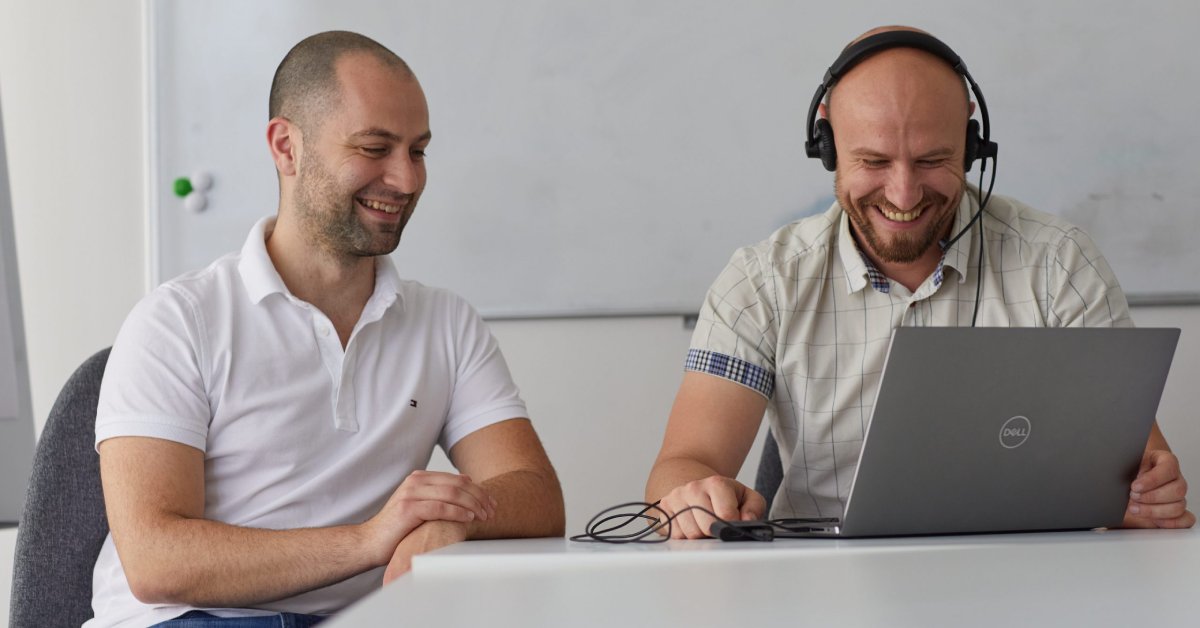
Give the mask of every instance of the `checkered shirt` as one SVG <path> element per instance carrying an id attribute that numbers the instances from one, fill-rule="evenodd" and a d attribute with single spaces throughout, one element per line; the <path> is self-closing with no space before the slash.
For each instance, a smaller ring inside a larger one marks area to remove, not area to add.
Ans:
<path id="1" fill-rule="evenodd" d="M 738 250 L 709 290 L 697 321 L 685 369 L 725 378 L 752 389 L 768 399 L 767 416 L 784 460 L 784 480 L 774 500 L 771 516 L 841 516 L 877 391 L 892 330 L 899 326 L 967 326 L 971 323 L 979 277 L 976 256 L 981 240 L 978 226 L 947 249 L 938 270 L 913 291 L 879 274 L 871 290 L 871 270 L 852 238 L 846 213 L 835 203 L 827 212 L 785 226 L 759 244 Z M 981 221 L 985 248 L 979 326 L 1132 326 L 1127 303 L 1114 274 L 1089 237 L 1076 227 L 1006 197 L 993 196 Z M 972 187 L 960 203 L 953 232 L 961 230 L 976 210 L 976 190 Z"/>

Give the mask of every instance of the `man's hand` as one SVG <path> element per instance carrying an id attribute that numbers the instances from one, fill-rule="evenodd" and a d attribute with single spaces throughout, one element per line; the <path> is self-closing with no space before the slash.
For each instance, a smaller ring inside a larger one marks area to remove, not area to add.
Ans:
<path id="1" fill-rule="evenodd" d="M 459 522 L 464 527 L 473 520 L 486 521 L 495 515 L 496 502 L 483 487 L 473 482 L 467 475 L 419 470 L 410 474 L 393 493 L 381 511 L 362 525 L 368 543 L 379 565 L 388 564 L 399 546 L 419 526 L 429 521 Z"/>
<path id="2" fill-rule="evenodd" d="M 1177 457 L 1168 450 L 1154 449 L 1145 452 L 1138 474 L 1132 483 L 1130 497 L 1123 523 L 1124 528 L 1190 528 L 1196 523 L 1196 516 L 1186 509 L 1187 482 L 1182 475 Z"/>
<path id="3" fill-rule="evenodd" d="M 387 584 L 410 570 L 413 556 L 466 540 L 468 533 L 468 524 L 454 521 L 428 521 L 421 524 L 400 542 L 392 556 L 383 577 L 383 585 Z"/>
<path id="4" fill-rule="evenodd" d="M 664 441 L 647 483 L 646 501 L 658 501 L 660 507 L 670 515 L 681 513 L 671 524 L 671 538 L 706 538 L 714 517 L 698 510 L 684 510 L 690 506 L 706 508 L 725 520 L 747 520 L 763 518 L 766 508 L 765 498 L 731 478 L 737 474 L 758 431 L 767 404 L 766 397 L 733 381 L 703 373 L 687 372 L 684 377 L 669 418 Z"/>
<path id="5" fill-rule="evenodd" d="M 686 510 L 689 506 L 697 506 L 713 512 L 720 518 L 733 521 L 761 519 L 765 515 L 766 503 L 762 495 L 731 478 L 714 475 L 687 483 L 672 490 L 660 500 L 659 506 L 670 515 L 681 514 L 671 522 L 671 539 L 696 539 L 709 537 L 709 528 L 715 520 L 712 516 L 698 509 Z M 667 533 L 663 528 L 659 534 Z"/>

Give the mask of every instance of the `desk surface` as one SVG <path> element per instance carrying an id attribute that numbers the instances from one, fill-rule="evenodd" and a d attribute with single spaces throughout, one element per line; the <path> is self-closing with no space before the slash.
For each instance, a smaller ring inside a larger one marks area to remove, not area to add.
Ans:
<path id="1" fill-rule="evenodd" d="M 894 626 L 1129 625 L 1153 622 L 1193 626 L 1200 618 L 1196 568 L 1200 563 L 1200 537 L 1196 531 L 1119 531 L 845 540 L 782 540 L 769 544 L 680 541 L 651 545 L 609 545 L 574 543 L 561 539 L 464 542 L 414 559 L 413 572 L 347 610 L 326 626 L 428 625 L 451 626 L 677 626 L 787 625 L 835 622 L 837 626 Z"/>

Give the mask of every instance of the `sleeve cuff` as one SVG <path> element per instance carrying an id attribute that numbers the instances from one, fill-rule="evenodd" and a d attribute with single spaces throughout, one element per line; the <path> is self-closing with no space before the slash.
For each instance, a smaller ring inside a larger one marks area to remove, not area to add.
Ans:
<path id="1" fill-rule="evenodd" d="M 126 419 L 105 421 L 96 426 L 96 448 L 103 441 L 110 438 L 129 436 L 134 436 L 156 438 L 180 443 L 206 452 L 206 435 L 183 427 L 148 420 Z"/>
<path id="2" fill-rule="evenodd" d="M 459 440 L 473 432 L 498 422 L 519 418 L 528 418 L 528 412 L 526 406 L 520 402 L 506 401 L 493 407 L 484 409 L 465 419 L 453 419 L 448 421 L 439 443 L 448 455 L 450 450 Z"/>
<path id="3" fill-rule="evenodd" d="M 770 399 L 775 385 L 773 372 L 740 359 L 715 352 L 698 349 L 689 349 L 685 364 L 685 370 L 713 375 L 729 380 L 747 387 Z"/>

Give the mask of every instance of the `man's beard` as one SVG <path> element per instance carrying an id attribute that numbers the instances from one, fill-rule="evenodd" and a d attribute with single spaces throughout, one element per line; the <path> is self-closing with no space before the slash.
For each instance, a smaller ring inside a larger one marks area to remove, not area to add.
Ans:
<path id="1" fill-rule="evenodd" d="M 962 195 L 962 187 L 953 201 L 944 195 L 927 188 L 923 188 L 923 197 L 917 205 L 906 211 L 943 212 L 928 223 L 926 228 L 917 233 L 892 232 L 889 239 L 882 238 L 876 231 L 868 215 L 876 207 L 899 213 L 903 211 L 887 200 L 884 192 L 879 190 L 861 199 L 855 204 L 836 182 L 835 193 L 839 203 L 865 242 L 860 242 L 860 246 L 865 244 L 881 262 L 902 264 L 914 262 L 946 235 L 957 214 L 956 210 Z"/>
<path id="2" fill-rule="evenodd" d="M 314 155 L 301 161 L 299 183 L 296 199 L 297 215 L 303 231 L 309 241 L 327 253 L 336 256 L 368 257 L 389 254 L 397 248 L 408 217 L 410 197 L 395 203 L 404 206 L 401 210 L 406 215 L 393 227 L 385 226 L 375 229 L 369 228 L 362 223 L 357 215 L 357 204 L 353 195 L 340 190 L 335 179 L 325 170 Z"/>

